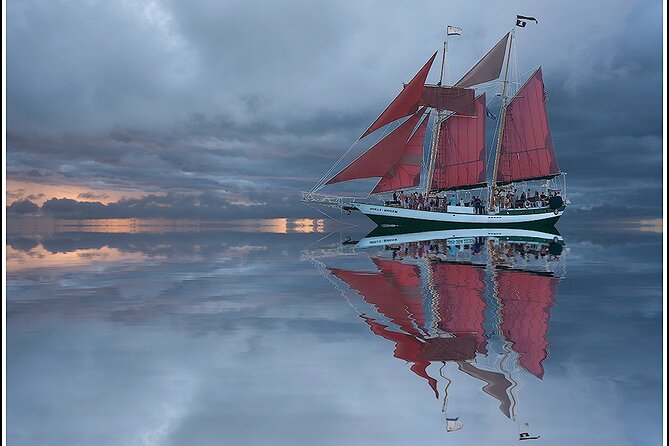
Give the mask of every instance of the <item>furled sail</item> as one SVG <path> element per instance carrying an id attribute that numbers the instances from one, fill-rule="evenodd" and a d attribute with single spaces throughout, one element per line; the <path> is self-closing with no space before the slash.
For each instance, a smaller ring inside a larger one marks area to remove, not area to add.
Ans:
<path id="1" fill-rule="evenodd" d="M 455 86 L 464 88 L 473 86 L 496 79 L 500 76 L 501 71 L 505 56 L 505 54 L 510 33 L 507 33 L 490 51 L 455 84 Z"/>
<path id="2" fill-rule="evenodd" d="M 450 333 L 457 337 L 473 335 L 476 340 L 476 348 L 480 353 L 487 354 L 485 331 L 483 326 L 484 320 L 484 312 L 486 307 L 485 292 L 486 287 L 485 278 L 485 269 L 474 265 L 451 263 L 432 263 L 430 267 L 432 272 L 432 288 L 436 298 L 439 318 L 438 327 L 442 330 Z"/>
<path id="3" fill-rule="evenodd" d="M 542 362 L 547 356 L 548 341 L 546 337 L 548 330 L 550 310 L 554 304 L 559 278 L 552 276 L 526 272 L 507 270 L 498 270 L 496 274 L 497 294 L 501 307 L 500 312 L 500 328 L 505 339 L 511 342 L 513 350 L 518 353 L 520 365 L 537 377 L 542 378 L 544 373 Z"/>
<path id="4" fill-rule="evenodd" d="M 414 113 L 417 111 L 421 101 L 421 97 L 426 78 L 437 53 L 435 52 L 432 56 L 421 69 L 390 104 L 362 135 L 360 139 L 391 122 Z"/>
<path id="5" fill-rule="evenodd" d="M 454 87 L 435 85 L 425 85 L 423 89 L 421 100 L 421 104 L 434 108 L 440 111 L 448 110 L 460 115 L 475 115 L 476 111 L 474 93 L 473 89 Z"/>
<path id="6" fill-rule="evenodd" d="M 326 184 L 333 184 L 348 180 L 379 177 L 384 177 L 402 160 L 408 140 L 412 132 L 425 111 L 425 106 L 416 113 L 351 163 L 331 179 L 326 182 Z"/>
<path id="7" fill-rule="evenodd" d="M 474 117 L 468 116 L 452 115 L 444 120 L 441 124 L 438 143 L 431 189 L 436 190 L 465 189 L 485 186 L 486 180 L 485 136 L 485 93 L 476 99 L 476 113 Z"/>
<path id="8" fill-rule="evenodd" d="M 532 75 L 507 106 L 501 141 L 499 162 L 496 180 L 498 184 L 503 184 L 518 181 L 549 178 L 559 175 L 560 171 L 555 152 L 545 104 L 545 93 L 541 68 L 538 68 Z"/>
<path id="9" fill-rule="evenodd" d="M 419 186 L 423 151 L 423 146 L 429 115 L 422 122 L 418 128 L 410 138 L 405 145 L 399 160 L 388 170 L 371 193 L 380 193 Z"/>

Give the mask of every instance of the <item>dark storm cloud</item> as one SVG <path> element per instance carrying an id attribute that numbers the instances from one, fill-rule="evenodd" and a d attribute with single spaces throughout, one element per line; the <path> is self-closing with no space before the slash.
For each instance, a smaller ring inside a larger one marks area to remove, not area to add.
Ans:
<path id="1" fill-rule="evenodd" d="M 661 208 L 662 122 L 661 101 L 662 83 L 661 2 L 569 2 L 558 5 L 517 2 L 503 7 L 455 2 L 442 14 L 426 14 L 445 7 L 437 2 L 414 7 L 378 3 L 342 2 L 315 5 L 301 0 L 250 6 L 245 1 L 203 1 L 193 2 L 150 1 L 133 3 L 12 1 L 7 6 L 8 175 L 10 179 L 162 194 L 180 201 L 183 194 L 213 194 L 234 201 L 275 202 L 312 186 L 439 44 L 447 16 L 466 31 L 452 43 L 447 73 L 452 80 L 467 69 L 512 23 L 512 11 L 528 11 L 540 18 L 540 24 L 518 31 L 518 44 L 521 73 L 543 63 L 554 136 L 562 169 L 567 171 L 574 204 L 584 211 L 601 205 L 657 215 Z M 269 217 L 276 209 L 258 206 L 255 210 Z"/>
<path id="2" fill-rule="evenodd" d="M 29 200 L 20 200 L 14 202 L 7 207 L 7 214 L 31 214 L 35 213 L 39 210 L 38 206 Z"/>
<path id="3" fill-rule="evenodd" d="M 46 201 L 41 208 L 41 213 L 51 217 L 67 219 L 90 218 L 156 218 L 160 217 L 171 218 L 211 219 L 224 218 L 264 218 L 267 214 L 279 217 L 300 217 L 302 209 L 297 198 L 291 195 L 279 195 L 275 193 L 249 194 L 250 204 L 236 204 L 216 193 L 200 193 L 196 194 L 176 193 L 169 193 L 165 195 L 148 195 L 141 198 L 129 198 L 106 204 L 62 198 L 53 198 Z M 33 213 L 39 208 L 28 200 L 14 203 L 9 209 L 18 208 L 13 212 L 20 213 L 17 209 L 26 210 L 30 205 Z"/>

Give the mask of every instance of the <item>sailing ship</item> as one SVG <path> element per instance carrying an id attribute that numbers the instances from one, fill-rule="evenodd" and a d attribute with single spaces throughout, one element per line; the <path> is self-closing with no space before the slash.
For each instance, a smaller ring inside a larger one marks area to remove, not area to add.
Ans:
<path id="1" fill-rule="evenodd" d="M 317 260 L 318 267 L 338 286 L 342 283 L 357 294 L 362 304 L 351 305 L 373 334 L 394 343 L 393 356 L 410 363 L 410 371 L 425 381 L 433 395 L 442 402 L 447 431 L 460 430 L 463 424 L 448 406 L 448 392 L 452 379 L 442 373 L 448 364 L 454 364 L 458 371 L 481 382 L 483 392 L 497 400 L 500 412 L 518 425 L 519 440 L 536 439 L 518 413 L 519 401 L 518 388 L 526 377 L 543 378 L 549 343 L 547 337 L 551 310 L 555 303 L 558 283 L 564 275 L 563 242 L 559 234 L 508 229 L 495 236 L 483 236 L 469 229 L 469 234 L 442 231 L 443 239 L 428 239 L 438 234 L 426 232 L 401 235 L 413 240 L 400 243 L 392 241 L 374 248 L 383 250 L 381 254 L 373 252 L 369 255 L 375 269 L 365 271 L 336 268 Z"/>
<path id="2" fill-rule="evenodd" d="M 513 51 L 516 27 L 524 26 L 526 17 L 519 16 L 516 25 L 497 42 L 471 69 L 451 86 L 443 83 L 448 37 L 443 46 L 440 80 L 435 84 L 425 83 L 438 52 L 434 53 L 391 103 L 339 160 L 309 192 L 303 192 L 302 201 L 311 204 L 335 207 L 347 212 L 360 211 L 379 225 L 388 225 L 440 229 L 451 227 L 551 227 L 561 217 L 567 205 L 565 176 L 558 164 L 546 109 L 546 95 L 541 67 L 533 71 L 522 85 L 516 65 L 511 69 L 515 55 Z M 370 178 L 380 178 L 371 192 L 364 198 L 322 194 L 322 188 L 345 182 Z M 337 168 L 359 141 L 370 139 L 377 134 L 378 141 L 342 169 Z M 492 173 L 488 176 L 486 142 L 486 118 L 497 120 L 492 146 Z M 487 106 L 486 93 L 501 89 L 501 93 L 492 95 L 494 101 L 501 97 L 499 113 L 495 117 Z M 527 184 L 537 183 L 535 194 L 530 196 Z M 498 82 L 503 70 L 503 81 Z"/>

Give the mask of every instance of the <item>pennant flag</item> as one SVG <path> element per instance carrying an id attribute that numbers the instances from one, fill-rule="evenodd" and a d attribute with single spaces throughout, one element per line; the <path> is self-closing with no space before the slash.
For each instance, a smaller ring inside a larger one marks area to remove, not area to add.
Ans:
<path id="1" fill-rule="evenodd" d="M 516 26 L 521 27 L 525 27 L 527 23 L 527 21 L 533 21 L 538 24 L 538 20 L 534 17 L 525 16 L 519 15 L 517 15 L 517 17 Z"/>
<path id="2" fill-rule="evenodd" d="M 447 27 L 447 35 L 461 35 L 462 31 L 462 29 L 458 27 L 449 25 Z"/>
<path id="3" fill-rule="evenodd" d="M 491 119 L 496 120 L 497 118 L 490 110 L 486 105 L 485 110 L 486 116 Z"/>

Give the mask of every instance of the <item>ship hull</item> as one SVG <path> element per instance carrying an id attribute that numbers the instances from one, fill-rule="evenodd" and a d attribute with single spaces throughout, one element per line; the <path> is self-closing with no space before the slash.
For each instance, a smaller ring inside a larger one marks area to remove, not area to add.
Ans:
<path id="1" fill-rule="evenodd" d="M 457 228 L 479 228 L 494 227 L 517 228 L 550 228 L 554 226 L 564 212 L 564 206 L 555 210 L 544 208 L 513 210 L 498 214 L 482 215 L 463 213 L 422 211 L 397 207 L 374 205 L 356 203 L 355 207 L 379 226 L 390 226 L 409 227 L 413 229 L 428 230 L 435 230 Z"/>

